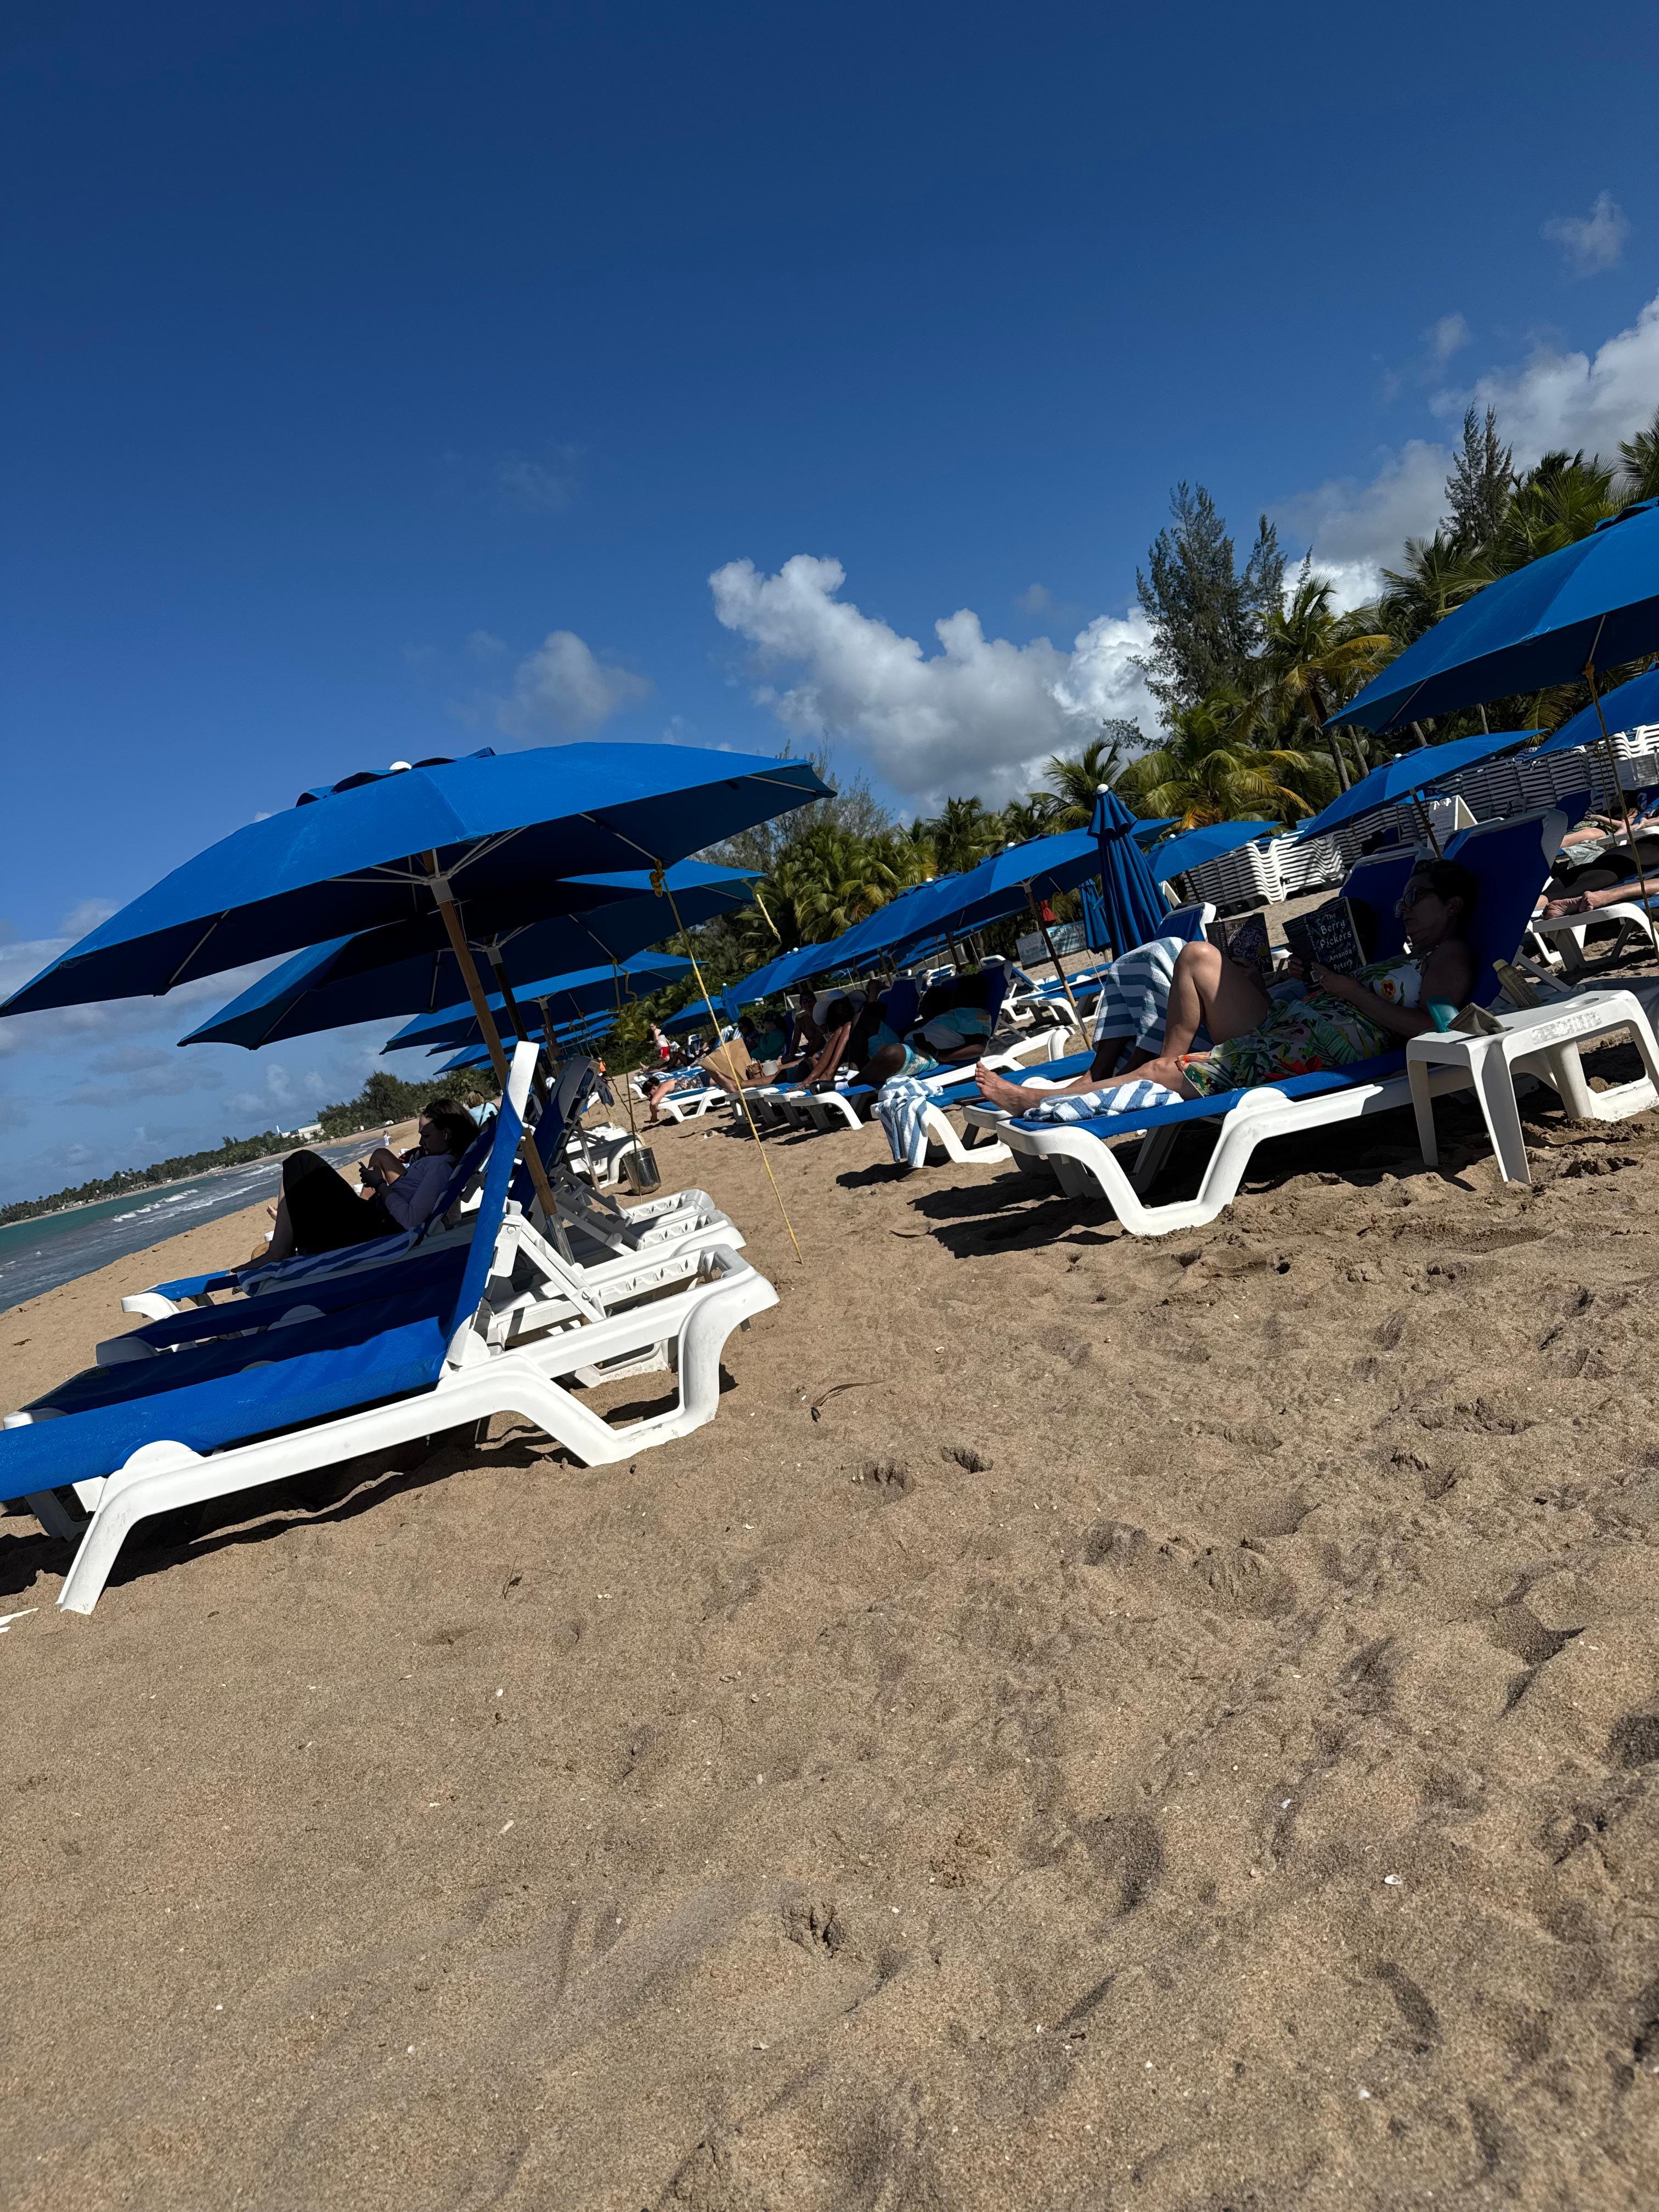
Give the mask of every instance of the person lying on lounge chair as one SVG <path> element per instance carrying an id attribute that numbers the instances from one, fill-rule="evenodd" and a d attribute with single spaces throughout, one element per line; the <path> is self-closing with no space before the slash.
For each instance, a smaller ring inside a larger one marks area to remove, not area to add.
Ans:
<path id="1" fill-rule="evenodd" d="M 1136 1084 L 1152 1087 L 1125 1096 L 1143 1105 L 1160 1089 L 1172 1098 L 1188 1099 L 1270 1084 L 1281 1076 L 1343 1066 L 1378 1056 L 1436 1025 L 1429 1007 L 1438 1001 L 1455 1009 L 1466 1003 L 1474 978 L 1474 959 L 1464 939 L 1478 889 L 1474 876 L 1457 863 L 1443 860 L 1419 863 L 1397 905 L 1407 934 L 1407 952 L 1371 963 L 1348 977 L 1316 964 L 1306 974 L 1293 962 L 1288 971 L 1309 986 L 1303 998 L 1275 1002 L 1254 974 L 1204 940 L 1184 946 L 1176 963 L 1164 1033 L 1158 1053 L 1137 1066 L 1091 1085 L 1088 1096 L 1100 1103 L 1079 1110 L 1073 1093 L 1046 1092 L 1040 1100 L 981 1065 L 975 1073 L 982 1097 L 1013 1113 L 1071 1120 L 1112 1109 L 1114 1091 Z M 1208 1030 L 1212 1049 L 1202 1054 L 1190 1049 L 1200 1026 Z"/>
<path id="2" fill-rule="evenodd" d="M 921 1022 L 919 1036 L 941 1064 L 959 1064 L 976 1059 L 989 1039 L 991 1025 L 988 1008 L 989 978 L 982 972 L 976 975 L 959 977 L 947 989 L 945 1005 Z"/>
<path id="3" fill-rule="evenodd" d="M 316 1153 L 303 1150 L 289 1156 L 283 1163 L 282 1197 L 275 1212 L 275 1227 L 264 1261 L 334 1250 L 421 1225 L 429 1218 L 459 1160 L 478 1133 L 471 1115 L 454 1100 L 441 1098 L 430 1102 L 420 1113 L 418 1149 L 409 1165 L 385 1147 L 378 1147 L 358 1168 L 362 1187 L 358 1190 Z"/>
<path id="4" fill-rule="evenodd" d="M 825 1040 L 823 1031 L 815 1017 L 816 994 L 810 986 L 800 986 L 795 994 L 797 1003 L 791 1026 L 790 1036 L 776 1071 L 777 1079 L 785 1083 L 803 1081 L 805 1072 L 822 1052 Z"/>

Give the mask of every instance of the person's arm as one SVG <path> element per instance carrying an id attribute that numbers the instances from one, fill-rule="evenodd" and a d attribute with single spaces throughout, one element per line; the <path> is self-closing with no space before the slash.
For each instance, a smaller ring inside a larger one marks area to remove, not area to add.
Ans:
<path id="1" fill-rule="evenodd" d="M 379 1194 L 392 1218 L 404 1229 L 419 1226 L 429 1217 L 453 1173 L 455 1163 L 442 1156 L 423 1155 L 396 1178 L 383 1182 Z"/>
<path id="2" fill-rule="evenodd" d="M 1453 940 L 1437 947 L 1426 960 L 1422 975 L 1421 1005 L 1409 1009 L 1383 997 L 1368 984 L 1312 962 L 1304 972 L 1310 988 L 1347 1002 L 1378 1026 L 1405 1039 L 1431 1030 L 1436 1024 L 1426 1009 L 1431 1001 L 1440 1000 L 1459 1008 L 1467 1001 L 1474 975 L 1473 960 L 1466 945 Z"/>

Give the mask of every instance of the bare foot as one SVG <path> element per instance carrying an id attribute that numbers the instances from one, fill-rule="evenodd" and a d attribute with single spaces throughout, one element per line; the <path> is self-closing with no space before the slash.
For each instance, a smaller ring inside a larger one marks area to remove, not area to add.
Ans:
<path id="1" fill-rule="evenodd" d="M 1017 1115 L 1030 1104 L 1030 1096 L 1022 1086 L 1008 1081 L 990 1069 L 981 1061 L 975 1066 L 975 1079 L 981 1096 L 987 1102 Z"/>

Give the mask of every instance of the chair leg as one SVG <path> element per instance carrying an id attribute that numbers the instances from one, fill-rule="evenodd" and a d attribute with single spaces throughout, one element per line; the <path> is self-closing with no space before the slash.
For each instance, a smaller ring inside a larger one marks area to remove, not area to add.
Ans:
<path id="1" fill-rule="evenodd" d="M 1425 1165 L 1431 1168 L 1438 1164 L 1437 1135 L 1436 1131 L 1428 1067 L 1421 1062 L 1410 1061 L 1407 1069 L 1421 1156 Z"/>
<path id="2" fill-rule="evenodd" d="M 1481 1055 L 1470 1072 L 1504 1181 L 1529 1184 L 1530 1175 L 1521 1122 L 1515 1098 L 1512 1073 L 1501 1054 L 1494 1052 Z"/>

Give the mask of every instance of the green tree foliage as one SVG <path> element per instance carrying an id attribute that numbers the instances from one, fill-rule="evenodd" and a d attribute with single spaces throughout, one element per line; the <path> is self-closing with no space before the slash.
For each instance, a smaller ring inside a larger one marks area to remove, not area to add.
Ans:
<path id="1" fill-rule="evenodd" d="M 1347 769 L 1335 732 L 1323 728 L 1329 717 L 1394 655 L 1393 639 L 1375 629 L 1367 609 L 1360 615 L 1338 615 L 1333 608 L 1331 582 L 1315 574 L 1305 559 L 1289 599 L 1270 612 L 1265 623 L 1262 648 L 1255 666 L 1260 695 L 1282 726 L 1304 726 L 1308 742 L 1328 744 L 1340 787 L 1347 787 Z M 1368 764 L 1357 742 L 1356 752 L 1362 775 Z"/>
<path id="2" fill-rule="evenodd" d="M 1461 445 L 1446 485 L 1448 533 L 1452 545 L 1464 556 L 1480 556 L 1496 538 L 1516 483 L 1512 449 L 1499 436 L 1495 410 L 1488 406 L 1483 417 L 1471 406 L 1463 421 Z"/>
<path id="3" fill-rule="evenodd" d="M 1235 687 L 1221 687 L 1195 706 L 1172 716 L 1165 742 L 1139 757 L 1119 774 L 1114 787 L 1138 811 L 1154 817 L 1174 817 L 1183 830 L 1231 819 L 1254 818 L 1293 823 L 1317 810 L 1335 787 L 1330 772 L 1313 755 L 1293 747 L 1260 743 L 1256 732 L 1258 703 Z"/>
<path id="4" fill-rule="evenodd" d="M 1659 409 L 1648 427 L 1620 444 L 1618 488 L 1620 501 L 1628 501 L 1659 497 Z"/>
<path id="5" fill-rule="evenodd" d="M 1285 562 L 1273 525 L 1261 516 L 1255 544 L 1242 571 L 1237 564 L 1234 544 L 1208 490 L 1182 482 L 1171 495 L 1171 524 L 1160 532 L 1149 551 L 1147 573 L 1137 572 L 1137 596 L 1155 631 L 1152 648 L 1141 663 L 1151 690 L 1168 714 L 1194 706 L 1217 688 L 1243 685 L 1261 640 L 1263 626 L 1281 598 Z"/>

